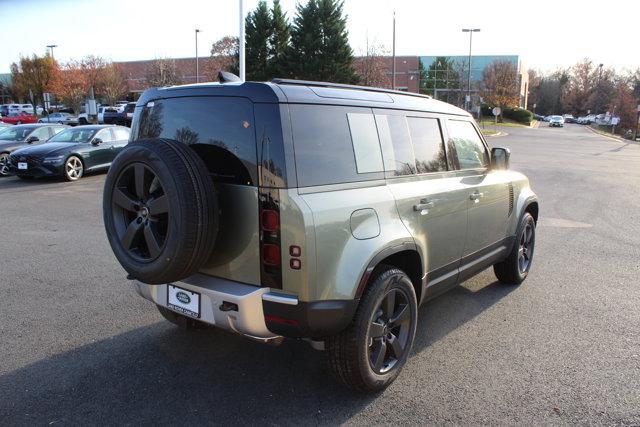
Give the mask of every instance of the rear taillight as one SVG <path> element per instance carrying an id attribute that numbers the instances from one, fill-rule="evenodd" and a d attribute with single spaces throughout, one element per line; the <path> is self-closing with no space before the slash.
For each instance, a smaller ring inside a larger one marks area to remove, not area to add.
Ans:
<path id="1" fill-rule="evenodd" d="M 260 247 L 261 271 L 261 282 L 262 286 L 278 289 L 282 289 L 282 261 L 280 228 L 281 230 L 279 195 L 278 190 L 274 189 L 260 188 L 259 195 Z"/>
<path id="2" fill-rule="evenodd" d="M 269 209 L 264 209 L 261 214 L 262 230 L 270 232 L 276 232 L 279 228 L 279 215 L 277 211 Z"/>
<path id="3" fill-rule="evenodd" d="M 279 267 L 281 262 L 280 247 L 274 244 L 262 244 L 262 261 L 264 265 L 271 266 L 275 266 Z"/>

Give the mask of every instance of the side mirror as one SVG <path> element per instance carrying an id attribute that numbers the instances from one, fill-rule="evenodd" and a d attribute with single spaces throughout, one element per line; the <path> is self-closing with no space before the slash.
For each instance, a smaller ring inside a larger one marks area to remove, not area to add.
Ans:
<path id="1" fill-rule="evenodd" d="M 103 143 L 102 139 L 98 138 L 94 138 L 96 139 L 93 139 L 91 143 L 93 144 L 91 145 L 97 146 Z"/>
<path id="2" fill-rule="evenodd" d="M 40 139 L 36 136 L 31 136 L 26 139 L 26 143 L 32 144 L 30 143 L 38 142 L 39 140 Z"/>
<path id="3" fill-rule="evenodd" d="M 507 148 L 492 148 L 491 153 L 491 168 L 494 170 L 504 170 L 509 169 L 510 165 L 510 150 Z"/>

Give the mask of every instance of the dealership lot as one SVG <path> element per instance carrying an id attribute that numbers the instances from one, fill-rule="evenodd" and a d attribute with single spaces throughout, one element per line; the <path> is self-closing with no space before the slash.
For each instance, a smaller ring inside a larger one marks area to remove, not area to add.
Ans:
<path id="1" fill-rule="evenodd" d="M 640 423 L 640 290 L 637 277 L 640 272 L 640 199 L 640 146 L 600 137 L 575 124 L 564 128 L 508 129 L 510 135 L 489 140 L 492 145 L 512 148 L 512 167 L 527 174 L 540 199 L 541 208 L 534 268 L 521 288 L 500 287 L 490 270 L 422 307 L 412 359 L 392 387 L 377 396 L 360 396 L 338 387 L 321 362 L 323 355 L 302 342 L 287 341 L 279 347 L 266 346 L 215 329 L 184 333 L 163 320 L 152 305 L 135 294 L 108 246 L 102 224 L 101 197 L 104 174 L 88 176 L 75 183 L 52 181 L 25 182 L 12 177 L 0 180 L 0 233 L 5 239 L 0 248 L 0 397 L 0 418 L 9 424 L 150 423 L 224 423 L 333 424 L 345 422 L 361 424 L 401 423 Z"/>

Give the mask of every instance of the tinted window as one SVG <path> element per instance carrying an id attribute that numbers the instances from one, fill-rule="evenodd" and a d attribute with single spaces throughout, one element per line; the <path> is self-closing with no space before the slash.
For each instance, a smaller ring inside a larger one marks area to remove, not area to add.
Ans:
<path id="1" fill-rule="evenodd" d="M 376 114 L 375 118 L 384 155 L 385 171 L 391 171 L 396 176 L 415 174 L 416 170 L 414 154 L 408 129 L 406 117 L 398 115 L 384 115 Z"/>
<path id="2" fill-rule="evenodd" d="M 417 173 L 424 173 L 446 171 L 446 156 L 438 119 L 417 117 L 408 117 L 407 121 L 410 133 L 416 160 L 416 165 Z"/>
<path id="3" fill-rule="evenodd" d="M 378 137 L 376 126 L 373 114 L 368 113 L 364 114 L 358 113 L 347 113 L 351 136 L 355 155 L 357 172 L 362 173 L 379 172 L 383 171 L 382 157 Z"/>
<path id="4" fill-rule="evenodd" d="M 49 130 L 46 126 L 41 128 L 37 129 L 29 136 L 33 136 L 37 137 L 39 141 L 45 141 L 50 138 Z"/>
<path id="5" fill-rule="evenodd" d="M 67 128 L 63 127 L 59 127 L 55 126 L 57 127 L 53 127 L 53 133 L 54 135 L 63 130 Z"/>
<path id="6" fill-rule="evenodd" d="M 128 140 L 129 138 L 130 132 L 128 129 L 119 127 L 117 128 L 112 129 L 115 135 L 115 139 L 118 140 Z"/>
<path id="7" fill-rule="evenodd" d="M 139 114 L 139 120 L 134 120 L 134 140 L 142 138 L 155 138 L 159 137 L 177 140 L 190 146 L 200 155 L 214 180 L 231 183 L 250 185 L 257 183 L 257 160 L 252 103 L 244 98 L 214 97 L 182 97 L 154 101 L 143 108 Z"/>
<path id="8" fill-rule="evenodd" d="M 486 168 L 489 163 L 488 155 L 484 145 L 473 125 L 471 122 L 453 120 L 449 120 L 447 124 L 450 139 L 448 144 L 449 150 L 453 157 L 454 163 L 457 169 L 465 169 Z"/>
<path id="9" fill-rule="evenodd" d="M 348 119 L 348 113 L 360 114 L 370 112 L 369 109 L 329 106 L 307 105 L 291 105 L 290 110 L 295 152 L 298 185 L 302 187 L 329 184 L 352 182 L 384 178 L 383 172 L 358 173 Z"/>
<path id="10" fill-rule="evenodd" d="M 96 138 L 100 138 L 103 142 L 109 142 L 113 141 L 113 138 L 110 129 L 102 129 L 97 133 Z"/>

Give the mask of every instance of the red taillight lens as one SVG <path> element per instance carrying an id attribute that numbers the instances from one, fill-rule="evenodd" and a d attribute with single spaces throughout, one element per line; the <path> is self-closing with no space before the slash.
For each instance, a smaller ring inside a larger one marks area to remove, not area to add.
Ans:
<path id="1" fill-rule="evenodd" d="M 274 266 L 279 266 L 281 260 L 280 249 L 278 245 L 272 244 L 263 244 L 262 249 L 262 255 L 263 263 L 267 265 Z"/>
<path id="2" fill-rule="evenodd" d="M 264 231 L 274 232 L 278 230 L 279 226 L 279 216 L 277 211 L 271 210 L 262 210 L 262 227 Z"/>

